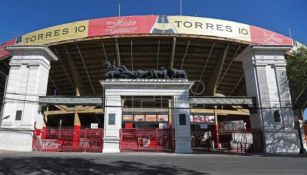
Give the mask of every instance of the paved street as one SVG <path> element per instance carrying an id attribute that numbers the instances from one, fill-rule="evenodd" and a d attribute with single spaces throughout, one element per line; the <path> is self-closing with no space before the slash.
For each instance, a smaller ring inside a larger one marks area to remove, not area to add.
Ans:
<path id="1" fill-rule="evenodd" d="M 294 175 L 298 174 L 302 175 L 306 175 L 307 171 L 307 157 L 283 156 L 240 155 L 210 154 L 179 154 L 157 153 L 130 153 L 110 154 L 88 153 L 38 153 L 8 152 L 0 151 L 0 174 L 18 174 L 39 175 L 41 174 L 48 175 L 58 174 L 65 175 L 69 174 L 80 175 L 92 174 L 90 175 L 103 174 L 113 175 L 117 174 L 121 175 L 134 174 L 151 174 L 155 175 L 164 174 L 172 175 L 187 174 L 230 175 L 247 174 L 256 175 L 265 174 L 272 175 L 276 174 L 281 175 L 285 174 Z"/>

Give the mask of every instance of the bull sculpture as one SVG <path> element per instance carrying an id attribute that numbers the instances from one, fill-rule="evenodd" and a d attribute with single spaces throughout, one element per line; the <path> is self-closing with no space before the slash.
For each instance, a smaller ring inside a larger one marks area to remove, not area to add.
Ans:
<path id="1" fill-rule="evenodd" d="M 159 70 L 152 69 L 148 69 L 130 70 L 125 66 L 124 65 L 120 66 L 116 66 L 114 63 L 112 64 L 108 61 L 105 62 L 106 68 L 105 77 L 109 79 L 119 78 L 136 79 L 142 78 L 145 79 L 187 79 L 187 75 L 185 71 L 183 70 L 173 69 L 175 68 L 166 69 L 165 67 L 161 67 Z"/>

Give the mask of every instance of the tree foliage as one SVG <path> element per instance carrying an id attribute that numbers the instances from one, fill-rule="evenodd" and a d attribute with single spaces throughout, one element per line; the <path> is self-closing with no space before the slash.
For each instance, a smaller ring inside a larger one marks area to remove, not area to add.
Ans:
<path id="1" fill-rule="evenodd" d="M 290 87 L 292 98 L 294 105 L 298 106 L 299 107 L 303 107 L 304 105 L 304 104 L 296 104 L 298 99 L 303 96 L 307 95 L 307 48 L 305 47 L 301 47 L 291 53 L 287 58 L 287 71 Z M 307 99 L 305 99 L 305 104 L 306 106 L 306 103 Z"/>

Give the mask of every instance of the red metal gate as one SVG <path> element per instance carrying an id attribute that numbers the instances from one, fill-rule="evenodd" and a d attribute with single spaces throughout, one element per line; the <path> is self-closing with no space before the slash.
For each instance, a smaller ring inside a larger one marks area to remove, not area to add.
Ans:
<path id="1" fill-rule="evenodd" d="M 73 136 L 75 132 L 73 128 L 57 129 L 44 128 L 42 133 L 43 137 L 38 136 L 34 133 L 33 142 L 33 151 L 54 152 L 102 152 L 103 144 L 103 128 L 95 129 L 88 129 L 90 128 L 81 129 L 79 134 L 78 143 L 76 144 L 73 143 Z"/>
<path id="2" fill-rule="evenodd" d="M 163 152 L 173 152 L 174 148 L 174 130 L 172 129 L 167 129 L 145 128 L 135 128 L 133 129 L 121 129 L 120 136 L 121 138 L 120 143 L 120 147 L 121 151 L 144 151 Z"/>

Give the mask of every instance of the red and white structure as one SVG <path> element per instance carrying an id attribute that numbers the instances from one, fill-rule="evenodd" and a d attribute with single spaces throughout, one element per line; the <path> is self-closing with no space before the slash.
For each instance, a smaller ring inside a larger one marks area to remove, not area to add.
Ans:
<path id="1" fill-rule="evenodd" d="M 0 45 L 1 71 L 3 75 L 2 80 L 5 84 L 2 88 L 3 96 L 0 123 L 0 149 L 24 151 L 51 149 L 48 151 L 81 151 L 120 152 L 131 145 L 135 145 L 132 150 L 158 150 L 168 149 L 175 152 L 188 153 L 197 145 L 213 150 L 225 148 L 231 151 L 236 143 L 239 149 L 253 149 L 267 153 L 299 153 L 299 141 L 297 132 L 294 126 L 294 117 L 286 72 L 285 54 L 293 48 L 294 41 L 286 36 L 258 27 L 231 21 L 199 17 L 181 16 L 156 16 L 152 15 L 103 18 L 80 21 L 51 27 L 25 34 Z M 130 80 L 125 79 L 107 80 L 102 72 L 105 70 L 104 64 L 106 60 L 113 61 L 117 66 L 126 65 L 130 70 L 166 67 L 186 70 L 189 80 L 142 79 Z M 237 122 L 244 131 L 237 135 L 234 129 Z M 229 130 L 225 126 L 235 126 Z M 226 135 L 222 131 L 232 131 Z"/>

